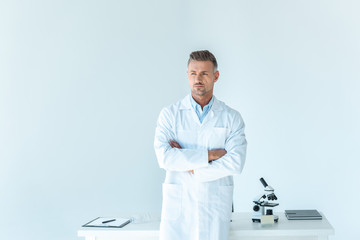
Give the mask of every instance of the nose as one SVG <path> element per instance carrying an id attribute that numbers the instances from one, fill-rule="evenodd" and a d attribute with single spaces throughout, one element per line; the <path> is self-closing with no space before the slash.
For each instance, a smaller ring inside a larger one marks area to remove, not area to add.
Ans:
<path id="1" fill-rule="evenodd" d="M 196 79 L 195 84 L 196 85 L 204 85 L 202 81 L 198 79 Z"/>
<path id="2" fill-rule="evenodd" d="M 198 83 L 199 79 L 201 82 L 202 78 L 202 77 L 199 73 L 198 75 L 196 75 L 195 79 Z"/>

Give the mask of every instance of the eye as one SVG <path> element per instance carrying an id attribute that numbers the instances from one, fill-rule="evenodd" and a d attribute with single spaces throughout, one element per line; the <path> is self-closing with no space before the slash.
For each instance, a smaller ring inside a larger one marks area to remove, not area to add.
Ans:
<path id="1" fill-rule="evenodd" d="M 203 73 L 203 75 L 209 75 L 207 73 Z"/>
<path id="2" fill-rule="evenodd" d="M 195 72 L 191 72 L 191 75 L 196 75 L 196 73 Z"/>

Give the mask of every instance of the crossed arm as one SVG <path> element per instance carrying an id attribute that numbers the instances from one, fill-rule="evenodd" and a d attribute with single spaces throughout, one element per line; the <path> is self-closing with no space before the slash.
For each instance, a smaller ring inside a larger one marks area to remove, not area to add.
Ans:
<path id="1" fill-rule="evenodd" d="M 225 141 L 224 145 L 224 149 L 213 150 L 209 150 L 201 148 L 189 148 L 185 149 L 177 142 L 173 128 L 174 122 L 171 112 L 167 109 L 163 109 L 160 114 L 155 133 L 154 146 L 159 166 L 167 171 L 192 172 L 198 181 L 203 182 L 212 181 L 226 176 L 240 174 L 244 165 L 245 160 L 247 143 L 245 137 L 244 128 L 245 126 L 239 113 L 235 115 L 230 128 L 230 132 Z"/>
<path id="2" fill-rule="evenodd" d="M 211 162 L 216 160 L 220 158 L 226 154 L 228 152 L 224 149 L 220 149 L 218 150 L 208 150 L 208 162 Z M 176 141 L 172 140 L 170 140 L 169 143 L 172 148 L 175 148 L 182 149 L 182 148 Z M 188 172 L 194 173 L 194 170 L 188 170 Z"/>

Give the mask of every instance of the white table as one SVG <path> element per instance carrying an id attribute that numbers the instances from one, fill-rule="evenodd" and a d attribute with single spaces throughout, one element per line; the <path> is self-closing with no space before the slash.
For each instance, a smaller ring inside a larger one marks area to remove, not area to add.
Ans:
<path id="1" fill-rule="evenodd" d="M 268 226 L 263 226 L 259 223 L 253 223 L 251 219 L 253 213 L 233 213 L 232 222 L 230 226 L 230 235 L 229 240 L 261 240 L 281 240 L 285 239 L 298 240 L 316 240 L 314 239 L 323 240 L 328 239 L 328 236 L 334 234 L 334 229 L 322 213 L 323 219 L 321 220 L 288 220 L 283 213 L 276 213 L 279 217 L 279 222 Z M 85 240 L 154 240 L 159 238 L 159 221 L 152 221 L 152 222 L 137 224 L 130 224 L 122 228 L 117 229 L 95 228 L 81 228 L 78 232 L 78 237 L 85 237 Z"/>

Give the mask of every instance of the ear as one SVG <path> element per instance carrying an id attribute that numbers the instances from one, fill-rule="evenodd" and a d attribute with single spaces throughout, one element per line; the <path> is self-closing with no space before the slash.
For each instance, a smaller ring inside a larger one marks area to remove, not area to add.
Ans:
<path id="1" fill-rule="evenodd" d="M 218 80 L 219 76 L 219 71 L 216 71 L 214 74 L 214 83 Z"/>

